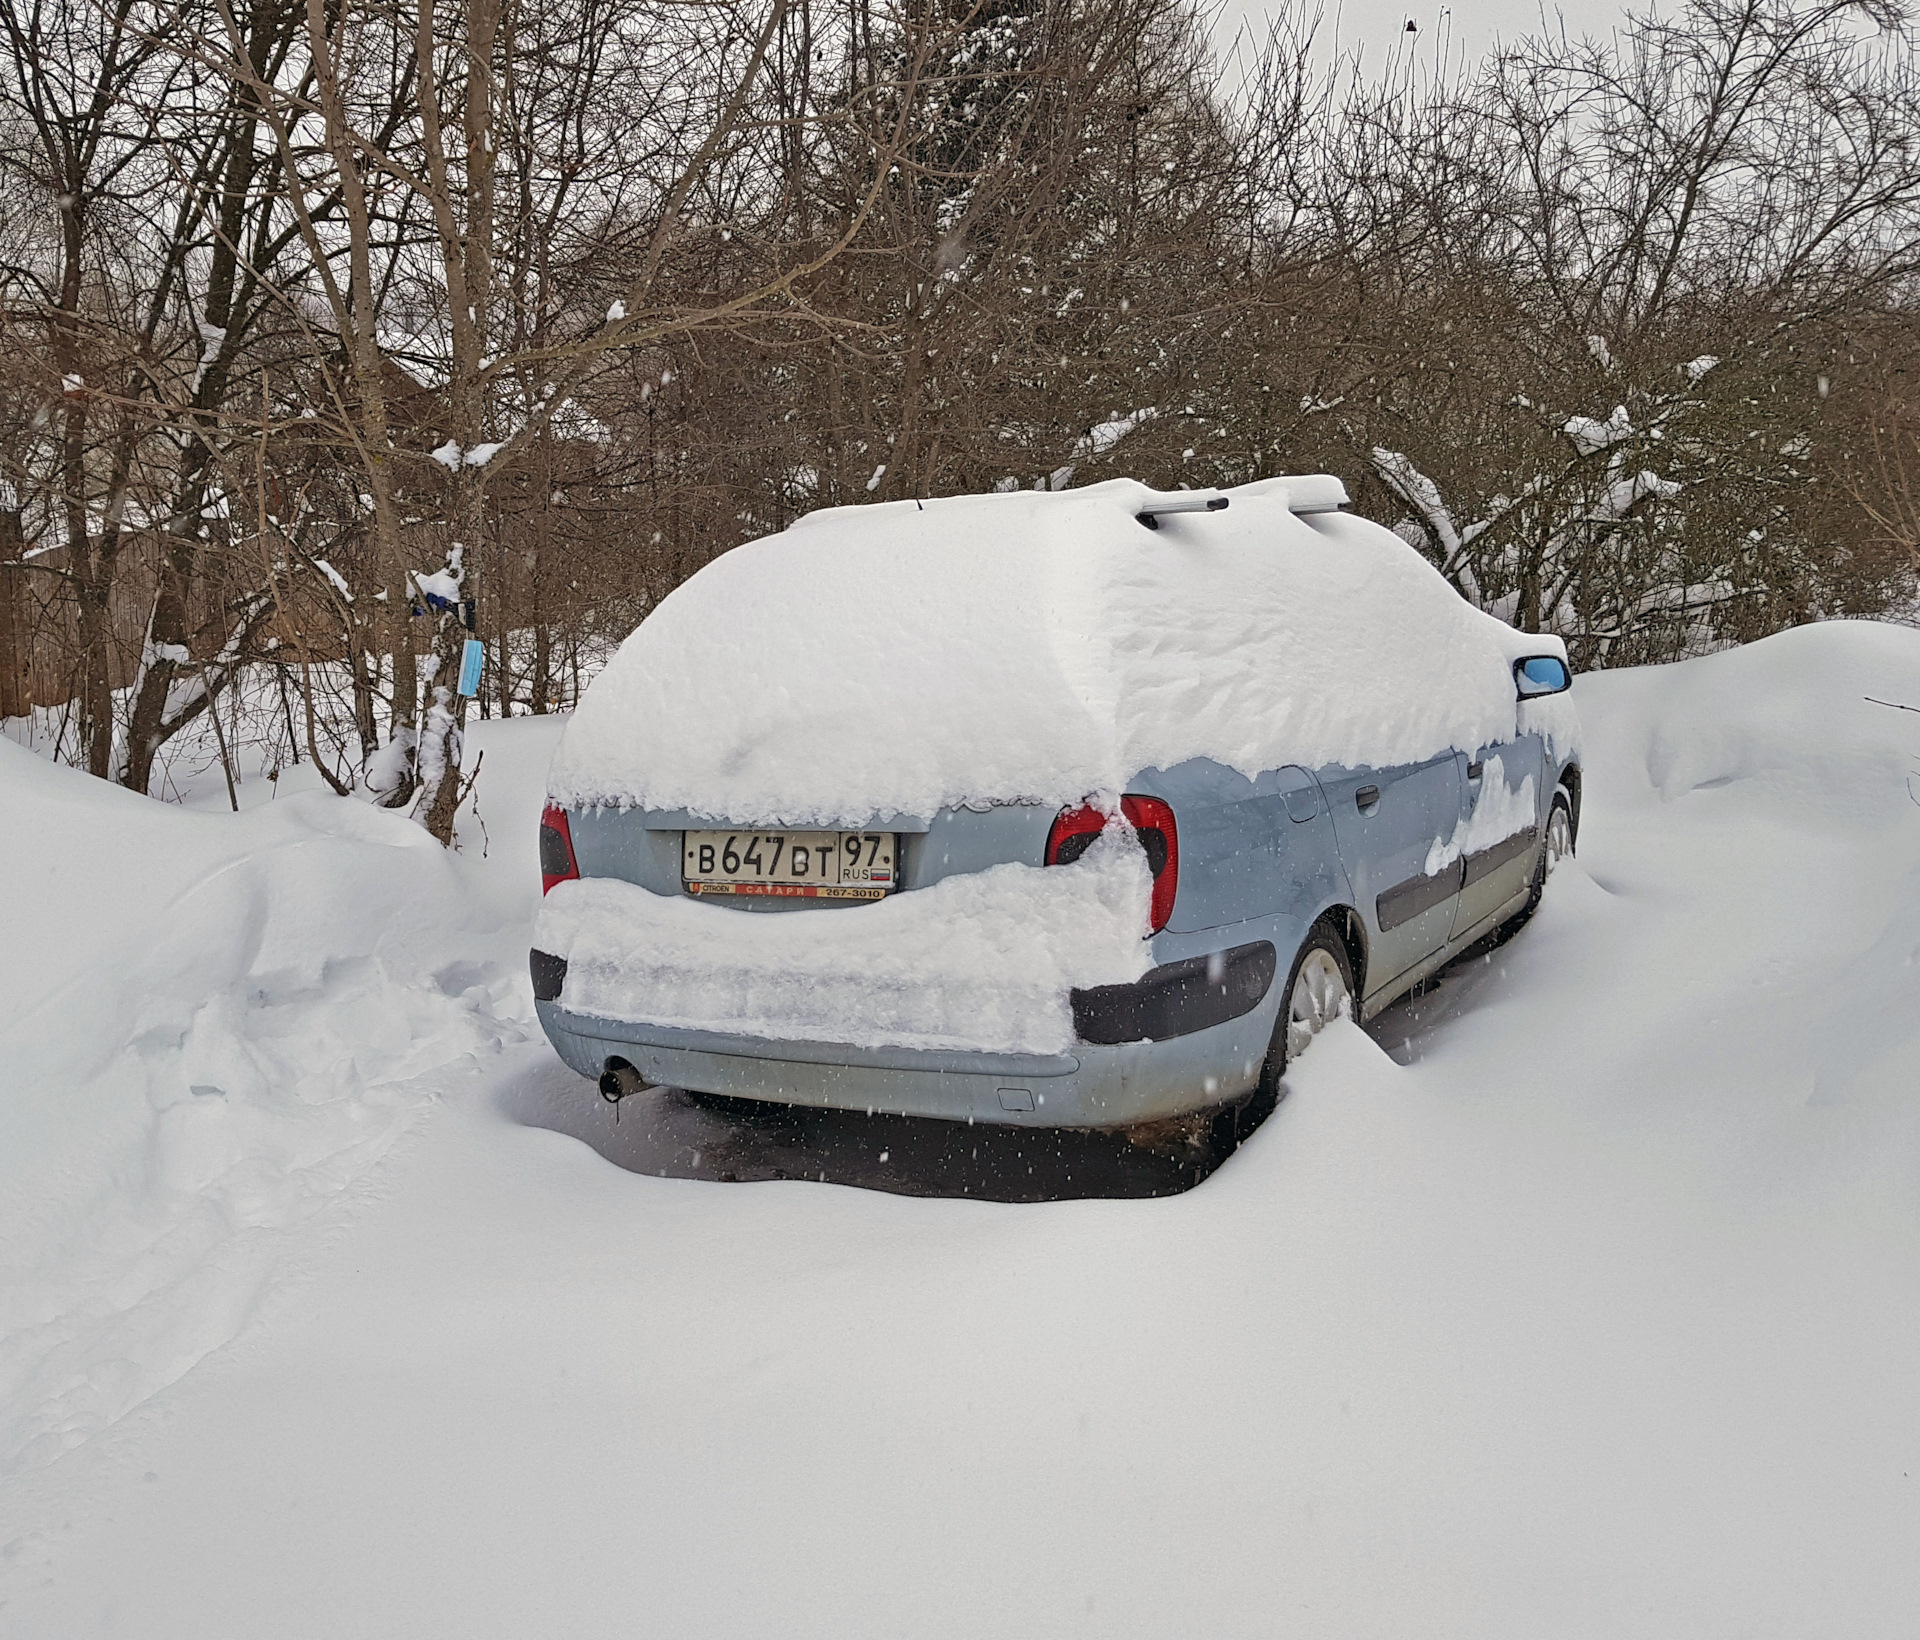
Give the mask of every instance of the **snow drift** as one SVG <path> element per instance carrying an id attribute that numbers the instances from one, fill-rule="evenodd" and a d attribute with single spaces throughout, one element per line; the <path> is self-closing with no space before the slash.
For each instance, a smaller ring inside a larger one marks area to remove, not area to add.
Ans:
<path id="1" fill-rule="evenodd" d="M 520 929 L 505 954 L 493 941 L 507 898 L 496 897 L 417 826 L 400 816 L 326 794 L 287 798 L 238 816 L 187 813 L 47 762 L 0 738 L 0 851 L 8 860 L 8 938 L 0 946 L 0 1466 L 38 1467 L 112 1424 L 239 1333 L 271 1295 L 298 1239 L 362 1194 L 386 1157 L 438 1097 L 449 1068 L 525 1033 Z"/>
<path id="2" fill-rule="evenodd" d="M 0 836 L 12 858 L 0 1022 L 0 1621 L 8 1635 L 329 1640 L 342 1634 L 822 1636 L 1274 1634 L 1393 1637 L 1907 1640 L 1920 1599 L 1920 1093 L 1920 717 L 1865 697 L 1920 706 L 1920 633 L 1844 622 L 1694 662 L 1582 679 L 1588 744 L 1581 844 L 1525 932 L 1363 1032 L 1341 1021 L 1293 1071 L 1279 1112 L 1202 1188 L 1171 1200 L 1010 1207 L 790 1183 L 733 1187 L 626 1171 L 607 1161 L 642 1129 L 521 1033 L 547 723 L 478 724 L 493 855 L 454 860 L 330 796 L 196 819 L 0 752 Z M 507 1112 L 564 1103 L 603 1154 Z"/>
<path id="3" fill-rule="evenodd" d="M 1557 640 L 1518 634 L 1466 604 L 1419 554 L 1388 531 L 1348 513 L 1293 514 L 1288 494 L 1302 485 L 1342 494 L 1329 480 L 1270 480 L 1231 490 L 1229 511 L 1168 517 L 1152 532 L 1134 517 L 1157 493 L 1126 480 L 1065 492 L 966 497 L 826 510 L 717 559 L 661 602 L 586 693 L 556 755 L 549 790 L 561 803 L 687 810 L 738 825 L 852 825 L 986 797 L 1063 804 L 1120 789 L 1141 770 L 1208 756 L 1249 775 L 1288 763 L 1388 766 L 1511 736 L 1516 713 L 1512 657 L 1561 650 Z"/>
<path id="4" fill-rule="evenodd" d="M 613 878 L 556 884 L 537 919 L 533 943 L 569 962 L 562 1001 L 571 1010 L 607 1017 L 792 1040 L 1035 1053 L 1063 1052 L 1074 1042 L 1069 989 L 1133 981 L 1150 961 L 1145 938 L 1150 879 L 1144 855 L 1123 823 L 1110 826 L 1080 860 L 1061 869 L 1004 864 L 859 908 L 856 913 L 821 908 L 751 918 L 690 899 L 665 897 Z"/>

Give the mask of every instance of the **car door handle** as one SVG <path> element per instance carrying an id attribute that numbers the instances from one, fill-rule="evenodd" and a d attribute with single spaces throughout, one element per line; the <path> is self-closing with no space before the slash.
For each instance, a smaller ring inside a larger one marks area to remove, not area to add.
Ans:
<path id="1" fill-rule="evenodd" d="M 1469 780 L 1475 780 L 1481 778 L 1484 765 L 1479 760 L 1468 763 L 1467 773 Z"/>
<path id="2" fill-rule="evenodd" d="M 1359 787 L 1355 793 L 1356 806 L 1362 812 L 1369 812 L 1379 803 L 1380 791 L 1376 785 L 1367 784 Z"/>

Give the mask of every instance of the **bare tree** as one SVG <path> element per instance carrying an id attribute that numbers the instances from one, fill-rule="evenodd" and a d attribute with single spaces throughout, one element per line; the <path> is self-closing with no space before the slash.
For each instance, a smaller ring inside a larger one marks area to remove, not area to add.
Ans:
<path id="1" fill-rule="evenodd" d="M 1456 71 L 1406 45 L 1377 70 L 1323 59 L 1307 9 L 1283 13 L 1232 98 L 1191 0 L 191 0 L 3 0 L 8 60 L 0 101 L 0 264 L 0 710 L 56 711 L 61 755 L 151 792 L 182 744 L 246 733 L 451 837 L 468 711 L 552 710 L 572 700 L 606 648 L 712 556 L 818 506 L 1130 475 L 1174 486 L 1330 467 L 1483 609 L 1568 638 L 1586 665 L 1667 658 L 1817 615 L 1896 608 L 1914 585 L 1914 279 L 1920 244 L 1920 89 L 1903 23 L 1839 0 L 1701 0 L 1594 42 L 1535 38 Z M 486 654 L 477 698 L 454 686 L 469 641 Z"/>

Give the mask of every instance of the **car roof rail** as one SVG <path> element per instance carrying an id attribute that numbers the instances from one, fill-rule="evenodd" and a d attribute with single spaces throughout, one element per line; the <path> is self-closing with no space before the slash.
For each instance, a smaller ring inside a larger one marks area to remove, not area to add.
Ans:
<path id="1" fill-rule="evenodd" d="M 1188 513 L 1216 512 L 1228 509 L 1229 499 L 1226 495 L 1200 493 L 1174 497 L 1158 498 L 1140 508 L 1135 515 L 1137 521 L 1148 529 L 1158 530 L 1161 516 Z"/>
<path id="2" fill-rule="evenodd" d="M 1291 476 L 1270 481 L 1274 489 L 1283 495 L 1289 511 L 1298 516 L 1352 511 L 1352 504 L 1342 481 L 1329 473 Z"/>

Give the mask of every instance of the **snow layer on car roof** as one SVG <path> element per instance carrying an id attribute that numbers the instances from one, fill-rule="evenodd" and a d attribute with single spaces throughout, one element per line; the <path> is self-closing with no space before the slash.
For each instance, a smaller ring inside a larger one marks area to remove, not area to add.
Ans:
<path id="1" fill-rule="evenodd" d="M 1511 736 L 1516 712 L 1510 657 L 1558 643 L 1514 632 L 1468 605 L 1416 551 L 1385 529 L 1345 512 L 1294 515 L 1285 478 L 1230 489 L 1228 511 L 1170 516 L 1150 531 L 1134 515 L 1166 495 L 1125 480 L 1064 492 L 964 497 L 825 510 L 719 557 L 666 598 L 626 642 L 583 698 L 554 759 L 549 788 L 559 802 L 688 811 L 738 824 L 852 824 L 987 799 L 1066 803 L 1123 789 L 1140 771 L 1208 757 L 1248 775 L 1287 764 L 1386 767 Z"/>

